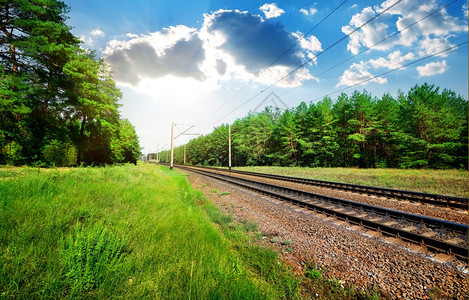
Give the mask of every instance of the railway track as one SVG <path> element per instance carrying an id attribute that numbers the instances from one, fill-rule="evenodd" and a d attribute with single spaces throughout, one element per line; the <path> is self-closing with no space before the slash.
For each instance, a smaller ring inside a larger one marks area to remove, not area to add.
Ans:
<path id="1" fill-rule="evenodd" d="M 322 187 L 364 194 L 414 202 L 429 204 L 442 207 L 446 207 L 467 210 L 469 205 L 468 198 L 418 192 L 368 186 L 319 180 L 271 174 L 252 172 L 235 170 L 231 170 L 219 168 L 201 167 L 198 166 L 197 168 L 227 172 L 244 175 L 274 179 L 290 182 Z"/>
<path id="2" fill-rule="evenodd" d="M 296 189 L 278 186 L 266 183 L 213 172 L 208 169 L 197 168 L 185 166 L 175 166 L 175 167 L 227 182 L 250 190 L 295 204 L 330 216 L 380 232 L 385 235 L 393 236 L 406 241 L 423 246 L 437 252 L 451 254 L 464 261 L 468 262 L 468 226 L 466 225 L 422 216 L 361 203 L 312 193 Z"/>

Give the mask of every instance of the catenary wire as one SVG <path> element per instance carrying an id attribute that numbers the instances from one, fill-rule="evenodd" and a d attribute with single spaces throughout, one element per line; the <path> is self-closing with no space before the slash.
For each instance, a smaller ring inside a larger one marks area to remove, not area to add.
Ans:
<path id="1" fill-rule="evenodd" d="M 249 80 L 249 82 L 244 85 L 244 86 L 228 99 L 212 112 L 213 113 L 217 112 L 217 111 L 229 102 L 246 88 L 262 74 L 271 67 L 286 54 L 294 47 L 299 43 L 315 29 L 322 23 L 327 19 L 349 0 L 345 0 L 333 10 L 319 22 L 287 49 L 277 58 L 268 66 L 259 73 L 257 75 L 254 79 Z"/>
<path id="2" fill-rule="evenodd" d="M 325 97 L 342 92 L 346 90 L 362 84 L 382 76 L 407 67 L 411 65 L 415 64 L 430 58 L 441 54 L 455 49 L 465 44 L 468 44 L 469 40 L 445 49 L 418 59 L 412 62 L 410 62 L 401 66 L 387 71 L 379 74 L 372 77 L 359 82 L 341 89 L 335 91 L 324 95 L 320 97 L 315 98 L 310 102 L 314 102 L 324 98 Z"/>
<path id="3" fill-rule="evenodd" d="M 368 24 L 380 16 L 396 6 L 398 4 L 402 2 L 402 0 L 399 0 L 394 3 L 375 15 L 367 21 L 329 46 L 316 55 L 315 55 L 309 59 L 275 82 L 248 99 L 244 102 L 228 113 L 222 116 L 222 117 L 205 128 L 203 131 L 217 123 L 222 119 L 226 117 L 254 99 L 265 91 L 271 88 L 281 81 L 290 76 L 307 64 L 309 64 L 311 61 L 332 48 L 354 33 Z"/>
<path id="4" fill-rule="evenodd" d="M 455 0 L 455 1 L 449 3 L 433 11 L 429 14 L 401 29 L 397 31 L 385 38 L 369 47 L 365 47 L 365 49 L 356 54 L 349 57 L 335 65 L 320 73 L 315 76 L 318 77 L 332 70 L 350 60 L 364 53 L 389 39 L 394 37 L 398 34 L 408 29 L 412 26 L 417 24 L 433 15 L 438 12 L 457 2 L 459 0 Z M 298 88 L 298 86 L 290 89 L 286 91 L 282 94 L 280 95 L 282 96 L 289 93 L 297 88 Z"/>

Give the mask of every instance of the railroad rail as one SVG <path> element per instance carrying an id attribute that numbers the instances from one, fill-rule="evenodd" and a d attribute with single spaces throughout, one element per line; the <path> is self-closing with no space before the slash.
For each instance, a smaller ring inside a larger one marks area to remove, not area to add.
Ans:
<path id="1" fill-rule="evenodd" d="M 236 170 L 231 170 L 219 168 L 205 167 L 201 167 L 197 166 L 197 168 L 208 169 L 245 175 L 274 179 L 291 182 L 328 188 L 334 189 L 338 189 L 347 191 L 396 199 L 435 205 L 440 206 L 461 209 L 468 209 L 469 198 L 418 192 L 394 189 L 368 186 L 336 182 L 327 181 L 312 179 L 271 174 L 253 172 Z"/>
<path id="2" fill-rule="evenodd" d="M 343 199 L 326 196 L 291 188 L 283 187 L 261 182 L 214 172 L 209 170 L 179 165 L 175 167 L 227 182 L 250 190 L 295 204 L 330 216 L 380 232 L 385 235 L 397 237 L 403 240 L 426 247 L 435 251 L 454 255 L 464 261 L 468 262 L 468 225 L 461 224 L 384 208 Z"/>

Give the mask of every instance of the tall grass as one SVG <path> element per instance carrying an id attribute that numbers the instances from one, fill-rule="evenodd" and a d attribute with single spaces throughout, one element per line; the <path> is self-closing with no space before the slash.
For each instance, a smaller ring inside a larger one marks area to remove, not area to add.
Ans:
<path id="1" fill-rule="evenodd" d="M 184 177 L 163 167 L 141 165 L 98 168 L 55 169 L 43 170 L 34 169 L 16 170 L 9 168 L 0 169 L 0 298 L 64 298 L 89 297 L 93 298 L 230 299 L 297 298 L 299 282 L 279 261 L 275 252 L 249 244 L 245 228 L 233 225 L 231 217 L 222 215 L 201 193 L 192 189 Z"/>
<path id="2" fill-rule="evenodd" d="M 469 197 L 469 172 L 465 170 L 444 170 L 418 169 L 368 169 L 346 168 L 309 168 L 287 167 L 240 167 L 235 169 L 257 172 L 267 173 L 298 177 L 311 178 L 321 180 L 342 182 L 356 184 L 399 189 L 464 197 Z"/>

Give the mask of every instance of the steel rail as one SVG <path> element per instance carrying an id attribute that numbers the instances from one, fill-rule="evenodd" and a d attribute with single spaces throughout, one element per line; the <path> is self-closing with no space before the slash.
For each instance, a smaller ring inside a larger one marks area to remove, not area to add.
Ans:
<path id="1" fill-rule="evenodd" d="M 425 203 L 440 206 L 462 209 L 468 209 L 468 198 L 419 192 L 377 187 L 336 182 L 327 181 L 312 179 L 279 175 L 253 172 L 236 170 L 229 170 L 220 168 L 202 167 L 197 166 L 197 168 L 210 169 L 220 171 L 252 176 L 261 177 L 280 180 L 298 183 L 335 189 L 339 189 L 348 191 L 375 195 L 389 198 L 393 198 L 415 202 Z"/>
<path id="2" fill-rule="evenodd" d="M 321 195 L 290 188 L 282 187 L 243 178 L 235 177 L 224 174 L 216 173 L 191 167 L 178 165 L 174 167 L 197 173 L 224 181 L 241 187 L 246 188 L 305 207 L 312 210 L 321 212 L 347 221 L 351 223 L 360 225 L 370 229 L 376 230 L 384 234 L 397 237 L 410 242 L 418 244 L 437 251 L 452 254 L 467 262 L 468 260 L 468 248 L 457 245 L 394 227 L 353 215 L 333 208 L 334 204 L 358 209 L 364 212 L 372 212 L 381 216 L 388 216 L 412 222 L 416 224 L 422 224 L 430 228 L 448 230 L 467 235 L 468 229 L 467 225 L 422 216 L 379 207 L 342 199 Z M 313 201 L 318 200 L 324 203 L 330 203 L 329 206 L 321 205 Z M 302 200 L 286 194 L 286 193 L 294 195 L 298 197 L 306 198 L 309 200 Z"/>

